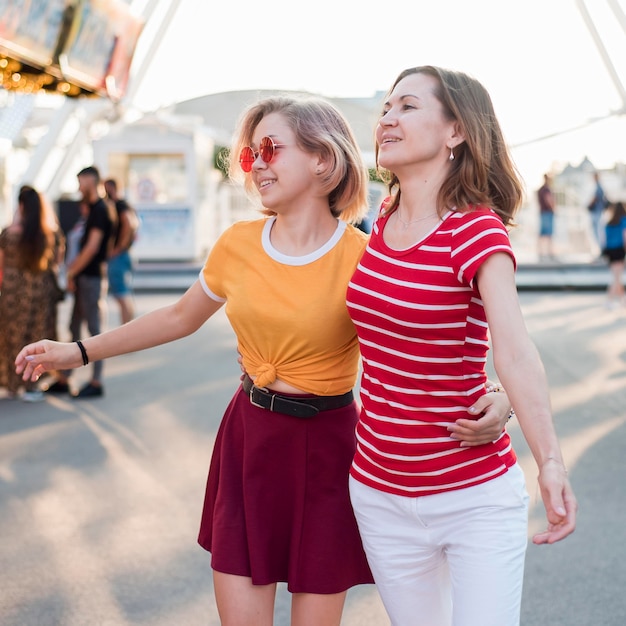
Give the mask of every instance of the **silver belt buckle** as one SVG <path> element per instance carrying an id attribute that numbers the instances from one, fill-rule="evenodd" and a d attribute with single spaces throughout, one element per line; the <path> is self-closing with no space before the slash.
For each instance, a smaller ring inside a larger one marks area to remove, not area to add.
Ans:
<path id="1" fill-rule="evenodd" d="M 255 389 L 269 393 L 269 389 L 265 387 L 262 388 L 254 386 L 254 383 L 250 389 L 249 396 L 250 403 L 254 406 L 259 408 L 266 409 L 264 406 L 254 401 L 253 396 Z M 273 410 L 274 395 L 272 395 L 270 409 L 268 410 Z"/>

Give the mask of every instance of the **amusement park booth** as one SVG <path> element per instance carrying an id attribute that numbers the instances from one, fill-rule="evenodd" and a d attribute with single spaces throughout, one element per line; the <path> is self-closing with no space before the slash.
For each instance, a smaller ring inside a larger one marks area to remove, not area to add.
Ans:
<path id="1" fill-rule="evenodd" d="M 116 178 L 120 193 L 137 211 L 140 221 L 138 236 L 132 249 L 133 257 L 140 261 L 196 261 L 204 257 L 218 234 L 214 216 L 218 173 L 213 167 L 214 142 L 198 123 L 185 128 L 180 123 L 174 127 L 158 120 L 144 121 L 120 127 L 104 137 L 93 142 L 94 162 L 104 178 Z"/>

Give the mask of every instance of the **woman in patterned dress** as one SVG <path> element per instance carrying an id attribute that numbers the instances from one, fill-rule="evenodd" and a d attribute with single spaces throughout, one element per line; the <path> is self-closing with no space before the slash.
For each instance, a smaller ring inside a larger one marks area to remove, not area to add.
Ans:
<path id="1" fill-rule="evenodd" d="M 25 343 L 44 336 L 56 339 L 56 312 L 59 295 L 56 285 L 54 272 L 64 249 L 64 236 L 50 217 L 50 213 L 40 193 L 31 187 L 25 186 L 19 191 L 18 208 L 12 223 L 0 232 L 0 273 L 1 277 L 0 314 L 0 387 L 6 387 L 9 397 L 17 396 L 22 380 L 14 371 L 14 358 Z M 35 383 L 27 382 L 22 399 L 29 401 L 43 399 Z"/>

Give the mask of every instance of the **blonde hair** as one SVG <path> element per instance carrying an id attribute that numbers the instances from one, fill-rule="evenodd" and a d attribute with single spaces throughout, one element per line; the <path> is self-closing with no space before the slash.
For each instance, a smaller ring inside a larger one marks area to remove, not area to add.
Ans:
<path id="1" fill-rule="evenodd" d="M 441 104 L 446 118 L 458 122 L 465 136 L 465 141 L 454 148 L 454 159 L 450 165 L 450 170 L 439 191 L 437 208 L 441 211 L 455 207 L 459 211 L 467 211 L 478 205 L 490 207 L 500 216 L 505 225 L 510 225 L 523 200 L 523 183 L 511 157 L 488 92 L 479 81 L 463 73 L 432 66 L 421 66 L 405 70 L 397 77 L 388 93 L 389 96 L 400 81 L 410 75 L 420 73 L 436 78 L 438 84 L 434 94 Z M 393 173 L 380 170 L 381 177 L 388 185 L 392 198 L 388 209 L 389 213 L 397 208 L 400 198 L 399 180 Z M 378 164 L 378 145 L 376 145 L 376 161 Z"/>
<path id="2" fill-rule="evenodd" d="M 367 187 L 369 176 L 352 130 L 343 115 L 330 103 L 320 98 L 312 97 L 274 96 L 262 100 L 248 107 L 241 116 L 229 156 L 228 170 L 231 180 L 242 183 L 248 195 L 258 201 L 259 197 L 251 177 L 243 173 L 238 162 L 238 157 L 243 147 L 250 145 L 255 129 L 264 117 L 273 113 L 282 115 L 294 133 L 298 147 L 308 153 L 320 154 L 328 165 L 320 178 L 328 195 L 331 214 L 347 222 L 359 222 L 367 214 Z M 275 215 L 273 211 L 263 208 L 262 212 L 267 215 Z"/>

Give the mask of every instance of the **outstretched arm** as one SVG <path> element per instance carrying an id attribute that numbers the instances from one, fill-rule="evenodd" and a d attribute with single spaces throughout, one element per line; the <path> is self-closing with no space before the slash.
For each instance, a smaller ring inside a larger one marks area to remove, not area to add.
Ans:
<path id="1" fill-rule="evenodd" d="M 82 343 L 91 362 L 156 346 L 184 337 L 194 332 L 221 307 L 222 303 L 209 298 L 197 280 L 179 300 L 171 305 L 160 308 L 104 333 L 87 338 Z M 76 368 L 84 364 L 82 355 L 77 343 L 65 343 L 43 340 L 25 346 L 15 359 L 16 371 L 25 380 L 36 381 L 45 371 Z"/>

